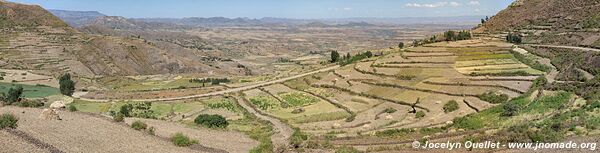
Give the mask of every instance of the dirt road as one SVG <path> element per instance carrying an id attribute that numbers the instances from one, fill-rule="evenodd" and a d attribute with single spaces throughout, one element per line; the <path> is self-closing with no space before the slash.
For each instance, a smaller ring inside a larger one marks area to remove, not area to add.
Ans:
<path id="1" fill-rule="evenodd" d="M 124 100 L 134 102 L 146 102 L 165 101 L 169 101 L 190 99 L 215 96 L 230 93 L 234 93 L 253 89 L 274 84 L 281 83 L 291 80 L 314 74 L 328 71 L 333 70 L 340 67 L 337 65 L 322 69 L 309 72 L 297 75 L 266 82 L 251 85 L 240 87 L 214 92 L 202 94 L 188 96 L 178 97 L 165 98 L 149 99 L 122 99 Z M 86 101 L 97 102 L 107 102 L 112 101 L 107 99 L 93 99 L 83 98 L 78 96 L 74 98 L 78 98 Z M 78 93 L 73 95 L 82 95 Z"/>

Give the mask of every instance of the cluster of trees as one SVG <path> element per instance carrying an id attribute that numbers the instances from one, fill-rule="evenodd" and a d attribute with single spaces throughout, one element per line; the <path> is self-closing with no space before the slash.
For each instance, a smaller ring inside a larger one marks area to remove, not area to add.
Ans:
<path id="1" fill-rule="evenodd" d="M 205 78 L 201 79 L 190 79 L 189 82 L 192 83 L 203 83 L 201 84 L 207 83 L 211 83 L 213 85 L 218 85 L 222 83 L 227 83 L 231 81 L 227 78 Z"/>
<path id="2" fill-rule="evenodd" d="M 506 41 L 510 43 L 514 43 L 518 44 L 522 43 L 522 38 L 520 34 L 516 34 L 510 33 L 506 36 Z"/>
<path id="3" fill-rule="evenodd" d="M 229 124 L 227 120 L 223 116 L 219 115 L 211 115 L 204 114 L 197 116 L 194 121 L 196 124 L 211 128 L 226 128 L 228 125 Z"/>
<path id="4" fill-rule="evenodd" d="M 403 42 L 400 42 L 398 46 L 398 48 L 403 49 L 405 45 L 404 44 Z"/>
<path id="5" fill-rule="evenodd" d="M 340 54 L 336 51 L 332 51 L 331 54 L 331 61 L 332 63 L 339 62 L 341 66 L 342 65 L 346 65 L 352 63 L 356 61 L 360 61 L 360 60 L 373 57 L 374 55 L 371 51 L 367 51 L 353 56 L 349 53 L 342 57 L 340 57 Z"/>
<path id="6" fill-rule="evenodd" d="M 467 40 L 472 38 L 471 32 L 466 30 L 460 31 L 457 32 L 457 31 L 450 30 L 450 31 L 445 32 L 444 35 L 446 41 L 454 41 L 463 40 Z"/>

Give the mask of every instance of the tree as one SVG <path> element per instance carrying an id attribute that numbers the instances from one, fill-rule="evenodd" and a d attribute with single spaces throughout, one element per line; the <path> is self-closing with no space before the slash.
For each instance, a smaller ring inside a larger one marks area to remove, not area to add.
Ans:
<path id="1" fill-rule="evenodd" d="M 404 43 L 402 42 L 400 42 L 398 46 L 400 49 L 404 48 Z"/>
<path id="2" fill-rule="evenodd" d="M 75 82 L 71 80 L 71 75 L 68 73 L 63 75 L 59 78 L 60 90 L 63 95 L 70 96 L 74 93 L 75 89 Z"/>
<path id="3" fill-rule="evenodd" d="M 346 60 L 348 60 L 352 58 L 353 57 L 349 54 L 351 53 L 347 53 L 345 57 L 343 58 Z"/>
<path id="4" fill-rule="evenodd" d="M 340 54 L 336 51 L 332 51 L 331 54 L 331 62 L 334 63 L 338 61 L 340 57 Z"/>
<path id="5" fill-rule="evenodd" d="M 17 86 L 16 88 L 12 88 L 12 86 L 8 91 L 8 95 L 7 93 L 6 101 L 9 103 L 7 104 L 11 104 L 15 102 L 18 102 L 23 92 L 23 87 L 21 86 Z"/>

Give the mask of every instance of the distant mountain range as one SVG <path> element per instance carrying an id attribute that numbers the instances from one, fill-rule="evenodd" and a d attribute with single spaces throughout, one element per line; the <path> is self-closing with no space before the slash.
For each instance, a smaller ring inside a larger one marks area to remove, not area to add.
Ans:
<path id="1" fill-rule="evenodd" d="M 350 26 L 354 27 L 373 26 L 399 25 L 408 24 L 441 24 L 464 25 L 475 25 L 479 23 L 482 16 L 460 16 L 458 17 L 416 17 L 394 18 L 351 18 L 329 19 L 299 19 L 277 18 L 267 17 L 259 19 L 243 18 L 236 18 L 214 17 L 205 18 L 201 17 L 177 18 L 132 18 L 126 19 L 128 22 L 169 24 L 192 27 L 204 27 L 227 26 L 316 26 L 320 27 L 331 26 Z M 52 13 L 66 22 L 70 25 L 76 27 L 81 27 L 96 22 L 105 22 L 95 20 L 106 20 L 107 15 L 94 11 L 77 11 L 55 10 L 49 10 Z"/>

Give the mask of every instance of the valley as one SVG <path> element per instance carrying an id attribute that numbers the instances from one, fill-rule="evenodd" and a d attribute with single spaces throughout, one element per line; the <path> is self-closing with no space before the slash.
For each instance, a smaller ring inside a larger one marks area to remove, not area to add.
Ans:
<path id="1" fill-rule="evenodd" d="M 459 148 L 452 150 L 418 148 L 415 143 L 477 142 L 522 143 L 583 141 L 596 144 L 600 133 L 600 58 L 597 16 L 583 9 L 598 10 L 589 6 L 600 5 L 598 1 L 560 0 L 544 3 L 539 0 L 517 0 L 491 18 L 483 19 L 479 25 L 463 21 L 462 17 L 447 17 L 457 22 L 419 23 L 382 18 L 362 19 L 315 19 L 194 17 L 176 18 L 129 18 L 88 11 L 47 10 L 39 6 L 0 1 L 0 152 L 174 152 L 261 153 L 316 152 L 331 153 L 389 152 L 531 152 L 527 149 L 502 147 L 497 149 Z M 532 11 L 553 12 L 556 16 L 541 15 L 533 17 L 522 14 Z M 582 148 L 574 151 L 586 152 L 595 151 Z M 558 6 L 559 2 L 578 8 Z M 557 152 L 565 151 L 548 149 L 542 151 Z"/>

